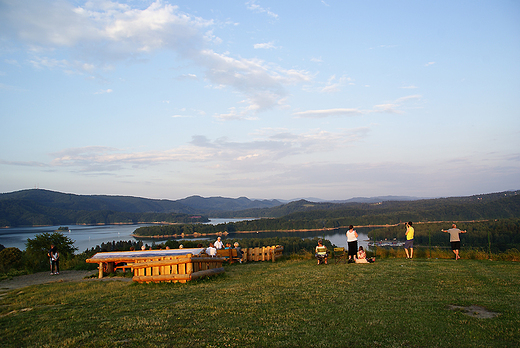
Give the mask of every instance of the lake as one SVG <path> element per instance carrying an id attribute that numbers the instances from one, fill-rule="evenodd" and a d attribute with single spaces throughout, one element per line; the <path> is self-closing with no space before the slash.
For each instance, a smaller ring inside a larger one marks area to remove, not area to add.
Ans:
<path id="1" fill-rule="evenodd" d="M 82 252 L 89 249 L 106 242 L 119 241 L 138 240 L 131 236 L 137 227 L 151 226 L 156 224 L 135 224 L 131 225 L 97 225 L 93 226 L 85 225 L 61 225 L 69 227 L 69 232 L 62 233 L 74 241 L 74 246 L 78 248 L 78 252 Z M 341 247 L 346 245 L 345 228 L 331 231 L 297 232 L 273 232 L 251 233 L 229 234 L 226 238 L 248 238 L 289 237 L 312 238 L 316 237 L 326 239 L 337 246 Z M 21 250 L 25 250 L 25 244 L 28 238 L 33 239 L 37 234 L 54 232 L 61 226 L 46 226 L 42 227 L 21 227 L 0 229 L 0 243 L 6 247 L 15 247 Z M 362 246 L 366 249 L 368 246 L 368 233 L 372 228 L 358 228 L 357 231 L 359 235 L 358 244 Z M 212 218 L 209 223 L 216 224 L 231 222 L 243 221 L 245 219 L 220 219 Z M 160 240 L 142 240 L 149 245 Z M 187 239 L 212 239 L 216 237 L 206 237 L 204 238 L 184 238 Z"/>

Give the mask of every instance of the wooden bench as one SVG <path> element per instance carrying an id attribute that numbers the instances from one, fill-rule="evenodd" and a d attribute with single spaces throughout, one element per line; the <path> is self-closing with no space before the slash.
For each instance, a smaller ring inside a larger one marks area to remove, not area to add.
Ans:
<path id="1" fill-rule="evenodd" d="M 216 256 L 218 257 L 222 257 L 223 258 L 231 264 L 238 261 L 242 260 L 242 258 L 238 256 L 237 249 L 233 248 L 231 249 L 218 249 L 217 252 Z"/>

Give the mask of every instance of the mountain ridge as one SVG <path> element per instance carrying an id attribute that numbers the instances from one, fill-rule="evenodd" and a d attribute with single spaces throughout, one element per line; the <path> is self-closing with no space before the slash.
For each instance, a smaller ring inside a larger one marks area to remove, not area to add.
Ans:
<path id="1" fill-rule="evenodd" d="M 129 196 L 89 195 L 80 195 L 40 189 L 29 189 L 0 194 L 0 226 L 35 225 L 47 224 L 82 223 L 92 224 L 101 223 L 171 222 L 198 222 L 207 220 L 207 216 L 222 218 L 263 217 L 280 217 L 292 214 L 317 214 L 310 212 L 323 211 L 331 212 L 340 210 L 351 211 L 360 211 L 371 205 L 390 210 L 400 209 L 425 210 L 439 210 L 439 206 L 448 209 L 461 209 L 462 205 L 494 202 L 505 197 L 519 194 L 520 191 L 507 191 L 496 193 L 457 197 L 426 199 L 404 196 L 382 196 L 367 198 L 355 198 L 343 201 L 332 201 L 314 202 L 302 199 L 284 204 L 281 200 L 252 200 L 246 197 L 237 198 L 190 196 L 179 200 L 153 199 Z"/>

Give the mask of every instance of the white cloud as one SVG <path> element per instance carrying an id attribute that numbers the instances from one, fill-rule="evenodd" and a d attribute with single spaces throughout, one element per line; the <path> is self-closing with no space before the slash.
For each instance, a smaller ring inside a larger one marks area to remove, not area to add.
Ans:
<path id="1" fill-rule="evenodd" d="M 408 95 L 410 96 L 405 96 L 397 99 L 394 101 L 390 103 L 381 104 L 375 105 L 372 111 L 370 112 L 380 112 L 387 113 L 402 114 L 403 112 L 401 109 L 405 103 L 409 102 L 410 101 L 419 100 L 423 97 L 420 95 Z"/>
<path id="2" fill-rule="evenodd" d="M 75 50 L 78 56 L 83 56 L 82 60 L 94 59 L 102 61 L 127 60 L 130 54 L 143 53 L 162 48 L 174 49 L 185 55 L 203 44 L 205 34 L 201 31 L 214 23 L 179 12 L 178 7 L 156 1 L 143 10 L 134 9 L 129 6 L 109 1 L 89 1 L 82 7 L 74 7 L 65 1 L 52 1 L 44 3 L 38 0 L 28 0 L 21 2 L 10 2 L 2 11 L 0 18 L 10 30 L 4 31 L 30 45 L 34 53 L 52 51 L 57 48 L 67 47 Z"/>
<path id="3" fill-rule="evenodd" d="M 206 20 L 181 12 L 178 7 L 158 0 L 143 9 L 134 8 L 129 5 L 108 1 L 89 1 L 83 6 L 77 6 L 61 1 L 51 1 L 44 4 L 37 0 L 30 0 L 22 2 L 10 2 L 0 16 L 0 21 L 6 22 L 12 39 L 21 38 L 31 52 L 30 63 L 37 68 L 59 68 L 70 74 L 74 72 L 92 74 L 98 69 L 113 68 L 113 64 L 123 60 L 133 60 L 137 62 L 140 56 L 148 57 L 151 52 L 162 50 L 172 50 L 181 58 L 193 61 L 203 69 L 204 76 L 213 86 L 230 87 L 239 92 L 244 94 L 249 104 L 243 111 L 255 113 L 283 105 L 288 95 L 285 86 L 310 81 L 312 75 L 302 70 L 287 69 L 255 59 L 234 58 L 228 53 L 218 53 L 208 48 L 210 44 L 217 41 L 210 27 L 214 25 L 213 20 Z M 276 19 L 277 15 L 263 8 L 253 0 L 246 4 L 250 10 L 268 14 Z M 273 42 L 257 44 L 257 48 L 274 48 Z M 194 79 L 198 77 L 189 73 L 180 77 Z M 50 55 L 57 55 L 65 51 L 68 56 L 58 58 Z"/>
<path id="4" fill-rule="evenodd" d="M 113 90 L 111 89 L 105 89 L 107 90 L 103 90 L 93 93 L 96 94 L 108 94 L 113 92 Z"/>
<path id="5" fill-rule="evenodd" d="M 373 112 L 377 112 L 392 113 L 400 114 L 403 112 L 399 110 L 398 109 L 400 105 L 399 104 L 395 104 L 389 103 L 387 104 L 383 104 L 375 105 L 373 111 Z"/>
<path id="6" fill-rule="evenodd" d="M 47 68 L 51 69 L 56 68 L 67 68 L 71 66 L 67 60 L 59 60 L 51 58 L 45 57 L 36 57 L 28 62 L 34 67 L 38 69 Z"/>
<path id="7" fill-rule="evenodd" d="M 362 110 L 354 108 L 335 108 L 329 109 L 313 110 L 301 111 L 293 113 L 292 115 L 298 118 L 323 118 L 331 116 L 354 116 L 366 114 L 371 113 L 380 113 L 378 112 L 401 114 L 403 110 L 400 110 L 405 103 L 414 100 L 419 100 L 423 97 L 420 95 L 411 95 L 409 96 L 401 97 L 390 103 L 380 104 L 376 105 L 370 110 Z"/>
<path id="8" fill-rule="evenodd" d="M 342 77 L 338 79 L 335 75 L 332 75 L 328 80 L 325 86 L 320 89 L 321 94 L 322 93 L 330 93 L 339 92 L 341 88 L 342 87 L 348 82 L 350 83 L 349 84 L 353 85 L 352 78 Z"/>
<path id="9" fill-rule="evenodd" d="M 357 109 L 349 108 L 336 108 L 334 109 L 310 110 L 298 112 L 293 113 L 293 115 L 299 118 L 322 118 L 332 116 L 354 116 L 363 114 L 363 112 Z"/>
<path id="10" fill-rule="evenodd" d="M 429 62 L 425 64 L 426 68 L 428 66 L 434 65 L 436 63 L 432 61 L 433 62 Z"/>
<path id="11" fill-rule="evenodd" d="M 254 48 L 257 49 L 270 49 L 275 48 L 274 43 L 272 42 L 267 42 L 269 43 L 264 43 L 254 44 Z"/>
<path id="12" fill-rule="evenodd" d="M 203 50 L 199 56 L 194 57 L 198 64 L 206 68 L 206 78 L 216 85 L 221 85 L 230 86 L 246 95 L 249 105 L 248 110 L 257 112 L 267 110 L 281 104 L 287 95 L 285 85 L 289 85 L 303 82 L 310 81 L 311 77 L 309 73 L 305 71 L 293 70 L 288 70 L 268 64 L 258 59 L 236 59 L 223 54 L 217 53 L 211 50 Z"/>
<path id="13" fill-rule="evenodd" d="M 274 13 L 269 9 L 265 9 L 260 6 L 261 5 L 256 4 L 256 0 L 251 0 L 246 3 L 247 8 L 252 11 L 259 13 L 265 13 L 271 17 L 277 19 L 278 17 L 278 15 Z"/>

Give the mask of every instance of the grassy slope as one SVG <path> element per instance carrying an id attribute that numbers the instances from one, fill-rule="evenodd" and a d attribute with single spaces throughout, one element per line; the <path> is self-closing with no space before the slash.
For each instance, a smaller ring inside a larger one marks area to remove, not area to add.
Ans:
<path id="1" fill-rule="evenodd" d="M 0 329 L 5 347 L 35 346 L 46 347 L 226 347 L 349 347 L 518 347 L 520 336 L 520 264 L 485 260 L 427 260 L 385 259 L 370 265 L 336 265 L 318 266 L 311 259 L 295 259 L 272 263 L 253 263 L 228 266 L 225 275 L 188 284 L 132 284 L 117 282 L 58 283 L 32 287 L 13 292 L 0 300 Z M 478 305 L 502 314 L 494 319 L 479 319 L 448 309 L 449 305 Z"/>

